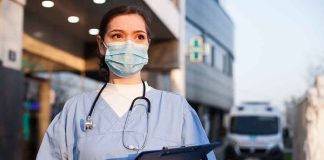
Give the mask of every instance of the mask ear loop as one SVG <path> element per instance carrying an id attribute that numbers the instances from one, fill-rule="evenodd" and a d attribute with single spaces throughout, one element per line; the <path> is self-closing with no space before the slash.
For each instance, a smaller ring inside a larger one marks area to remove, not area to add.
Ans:
<path id="1" fill-rule="evenodd" d="M 108 48 L 107 44 L 103 41 L 102 42 L 106 49 L 108 49 Z"/>
<path id="2" fill-rule="evenodd" d="M 108 48 L 108 47 L 104 40 L 105 39 L 101 36 L 100 36 L 102 43 L 105 47 L 107 50 Z"/>
<path id="3" fill-rule="evenodd" d="M 104 77 L 104 81 L 105 83 L 109 83 L 109 76 L 110 76 L 109 73 L 109 69 L 107 73 L 108 75 L 106 76 L 102 76 Z M 105 43 L 103 38 L 100 36 L 102 43 L 107 50 L 108 48 L 108 47 L 106 43 Z"/>
<path id="4" fill-rule="evenodd" d="M 104 38 L 100 38 L 103 40 L 101 40 L 103 45 L 107 48 L 105 49 L 108 49 L 108 47 L 104 40 L 102 39 Z"/>

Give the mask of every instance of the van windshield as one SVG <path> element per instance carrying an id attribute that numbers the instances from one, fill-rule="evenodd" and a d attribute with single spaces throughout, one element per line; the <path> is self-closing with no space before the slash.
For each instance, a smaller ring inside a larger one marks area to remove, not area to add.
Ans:
<path id="1" fill-rule="evenodd" d="M 256 135 L 265 135 L 274 134 L 278 133 L 279 126 L 278 128 L 279 122 L 278 117 L 271 117 L 251 116 L 235 116 L 237 117 L 232 117 L 231 120 L 230 131 L 233 133 L 241 134 Z"/>

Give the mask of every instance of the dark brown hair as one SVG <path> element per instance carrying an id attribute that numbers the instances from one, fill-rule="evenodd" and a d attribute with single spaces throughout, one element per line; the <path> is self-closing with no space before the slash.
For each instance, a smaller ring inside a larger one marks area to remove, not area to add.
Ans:
<path id="1" fill-rule="evenodd" d="M 150 39 L 151 35 L 151 31 L 149 27 L 151 22 L 150 19 L 150 17 L 146 11 L 142 8 L 138 6 L 132 5 L 123 5 L 114 8 L 110 10 L 102 17 L 99 28 L 99 36 L 100 36 L 102 40 L 104 40 L 104 36 L 107 31 L 107 27 L 111 20 L 115 17 L 120 15 L 131 14 L 137 14 L 141 16 L 144 20 L 146 26 L 146 30 L 148 35 L 148 39 Z M 101 72 L 105 71 L 108 72 L 108 67 L 105 62 L 105 57 L 99 54 L 100 62 L 99 64 Z"/>

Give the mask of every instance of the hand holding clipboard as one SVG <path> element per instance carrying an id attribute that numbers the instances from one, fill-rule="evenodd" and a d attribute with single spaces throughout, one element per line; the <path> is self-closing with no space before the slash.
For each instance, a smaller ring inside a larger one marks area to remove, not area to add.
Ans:
<path id="1" fill-rule="evenodd" d="M 207 159 L 206 155 L 216 147 L 221 145 L 221 143 L 217 142 L 216 142 L 208 144 L 191 146 L 184 146 L 176 148 L 171 148 L 165 147 L 161 150 L 147 151 L 140 153 L 136 158 L 136 160 L 207 160 Z"/>

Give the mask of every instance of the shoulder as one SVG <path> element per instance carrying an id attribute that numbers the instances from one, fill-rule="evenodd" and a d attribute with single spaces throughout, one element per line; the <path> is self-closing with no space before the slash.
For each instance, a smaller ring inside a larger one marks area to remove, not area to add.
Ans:
<path id="1" fill-rule="evenodd" d="M 168 91 L 161 90 L 161 91 L 165 97 L 166 98 L 174 99 L 177 100 L 182 101 L 186 99 L 181 95 L 177 93 Z"/>
<path id="2" fill-rule="evenodd" d="M 163 107 L 164 106 L 168 107 L 172 107 L 172 109 L 178 109 L 182 110 L 183 113 L 185 113 L 192 110 L 192 108 L 184 96 L 180 95 L 180 94 L 168 91 L 160 90 L 158 90 L 154 89 L 160 93 L 162 103 L 164 103 Z"/>
<path id="3" fill-rule="evenodd" d="M 74 114 L 74 112 L 78 111 L 87 112 L 90 108 L 93 101 L 94 101 L 97 94 L 97 91 L 89 91 L 91 92 L 87 92 L 81 93 L 70 98 L 65 102 L 62 112 L 62 114 Z"/>
<path id="4" fill-rule="evenodd" d="M 76 125 L 78 126 L 81 119 L 85 118 L 89 111 L 92 103 L 95 98 L 97 91 L 93 91 L 91 92 L 87 92 L 76 95 L 68 99 L 65 103 L 63 108 L 55 117 L 51 122 L 51 126 L 55 128 L 54 126 L 60 126 L 60 128 L 64 128 L 64 130 L 68 131 L 72 131 L 73 129 Z"/>

